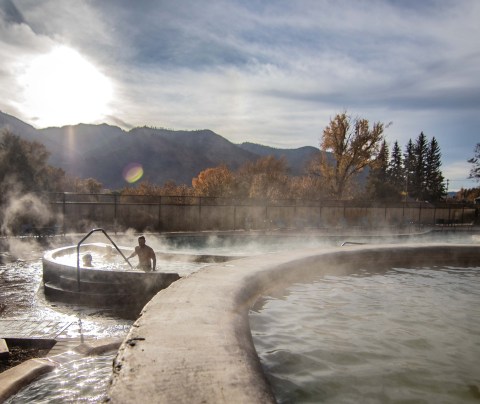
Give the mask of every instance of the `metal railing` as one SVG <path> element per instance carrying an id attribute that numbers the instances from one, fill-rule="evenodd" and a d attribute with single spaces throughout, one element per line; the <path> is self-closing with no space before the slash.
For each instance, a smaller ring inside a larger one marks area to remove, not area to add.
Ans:
<path id="1" fill-rule="evenodd" d="M 424 202 L 401 201 L 388 203 L 360 200 L 311 200 L 281 199 L 273 201 L 254 199 L 191 196 L 187 195 L 137 195 L 54 193 L 38 194 L 43 203 L 50 205 L 51 221 L 38 227 L 30 216 L 26 215 L 24 220 L 17 223 L 11 233 L 17 235 L 47 236 L 70 232 L 86 232 L 92 228 L 104 228 L 116 232 L 131 228 L 140 231 L 150 230 L 162 232 L 220 230 L 260 230 L 272 227 L 291 228 L 314 227 L 323 228 L 347 225 L 364 227 L 381 226 L 403 226 L 414 223 L 425 225 L 448 227 L 463 226 L 480 222 L 478 217 L 480 210 L 477 205 L 462 203 L 439 203 L 431 204 Z"/>
<path id="2" fill-rule="evenodd" d="M 118 247 L 116 244 L 107 233 L 104 229 L 100 228 L 95 228 L 97 229 L 92 229 L 88 234 L 81 239 L 77 245 L 77 289 L 80 293 L 81 289 L 80 278 L 80 247 L 83 242 L 92 234 L 99 231 L 103 232 L 103 233 L 121 255 L 131 268 L 133 269 L 133 267 L 123 253 Z"/>

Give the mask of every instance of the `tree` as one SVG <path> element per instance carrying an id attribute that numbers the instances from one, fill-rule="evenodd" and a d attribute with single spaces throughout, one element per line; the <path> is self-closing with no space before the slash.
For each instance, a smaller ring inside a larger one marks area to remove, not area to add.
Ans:
<path id="1" fill-rule="evenodd" d="M 284 157 L 278 159 L 273 156 L 266 156 L 252 162 L 247 162 L 237 170 L 236 175 L 238 190 L 237 192 L 250 198 L 258 198 L 271 200 L 278 199 L 284 199 L 288 198 L 287 191 L 289 181 L 287 163 Z"/>
<path id="2" fill-rule="evenodd" d="M 473 166 L 470 171 L 469 178 L 475 179 L 480 182 L 480 143 L 477 143 L 475 149 L 474 153 L 475 153 L 474 157 L 468 160 L 468 162 L 472 164 Z"/>
<path id="3" fill-rule="evenodd" d="M 392 185 L 389 181 L 388 175 L 389 161 L 389 150 L 386 141 L 384 140 L 375 163 L 376 163 L 371 169 L 369 173 L 367 188 L 367 195 L 375 200 L 383 201 L 388 200 L 395 200 L 397 196 Z"/>
<path id="4" fill-rule="evenodd" d="M 425 191 L 426 200 L 431 201 L 440 200 L 444 196 L 446 191 L 444 183 L 444 178 L 440 169 L 441 165 L 441 152 L 438 143 L 434 136 L 429 145 L 426 158 L 426 166 Z"/>
<path id="5" fill-rule="evenodd" d="M 161 195 L 168 196 L 191 196 L 193 193 L 193 189 L 185 184 L 177 185 L 174 181 L 170 180 L 166 181 L 161 189 Z"/>
<path id="6" fill-rule="evenodd" d="M 54 219 L 54 215 L 50 212 L 47 202 L 31 192 L 40 192 L 59 191 L 64 184 L 65 173 L 60 169 L 49 166 L 47 162 L 49 154 L 44 145 L 37 142 L 29 142 L 8 131 L 3 131 L 0 138 L 0 233 L 7 234 L 23 231 L 27 227 L 31 228 L 48 226 Z"/>
<path id="7" fill-rule="evenodd" d="M 396 195 L 400 195 L 404 191 L 405 183 L 405 172 L 403 164 L 403 160 L 401 150 L 399 145 L 397 141 L 394 144 L 392 152 L 391 157 L 387 171 L 388 181 L 393 188 Z"/>
<path id="8" fill-rule="evenodd" d="M 413 185 L 413 179 L 415 172 L 416 162 L 414 148 L 414 144 L 410 138 L 405 149 L 404 158 L 404 171 L 405 181 L 404 192 L 405 200 L 407 199 L 410 192 L 412 192 Z"/>
<path id="9" fill-rule="evenodd" d="M 351 184 L 353 178 L 366 167 L 374 165 L 379 153 L 383 139 L 384 124 L 376 121 L 370 129 L 368 120 L 357 118 L 353 119 L 345 113 L 341 113 L 336 115 L 324 130 L 320 147 L 322 151 L 320 162 L 320 173 L 325 185 L 333 197 L 337 199 L 342 199 L 348 186 Z M 327 153 L 329 151 L 333 153 L 334 161 L 328 158 Z"/>
<path id="10" fill-rule="evenodd" d="M 412 198 L 423 201 L 434 201 L 440 199 L 445 193 L 444 179 L 440 170 L 441 162 L 441 155 L 438 143 L 434 137 L 429 143 L 422 131 L 414 144 L 410 138 L 407 145 L 404 160 L 406 191 Z"/>
<path id="11" fill-rule="evenodd" d="M 121 195 L 126 196 L 157 196 L 161 195 L 161 188 L 157 185 L 153 184 L 146 180 L 140 182 L 134 187 L 126 187 L 121 191 Z"/>
<path id="12" fill-rule="evenodd" d="M 318 176 L 310 175 L 306 175 L 304 176 L 294 177 L 290 178 L 288 186 L 288 197 L 293 199 L 306 200 L 317 200 L 325 197 L 322 192 L 322 185 Z"/>
<path id="13" fill-rule="evenodd" d="M 456 199 L 459 200 L 465 200 L 469 202 L 473 203 L 476 198 L 480 197 L 480 187 L 476 187 L 478 188 L 471 188 L 467 189 L 461 188 L 456 194 Z"/>
<path id="14" fill-rule="evenodd" d="M 0 140 L 0 191 L 3 196 L 9 191 L 14 190 L 19 192 L 36 191 L 59 191 L 64 184 L 65 174 L 61 169 L 55 168 L 47 164 L 49 153 L 43 144 L 36 142 L 30 142 L 22 139 L 9 131 L 3 131 Z"/>
<path id="15" fill-rule="evenodd" d="M 192 179 L 192 184 L 195 194 L 200 196 L 217 197 L 224 197 L 231 196 L 234 188 L 234 177 L 232 172 L 224 165 L 213 168 L 208 168 L 199 173 L 199 174 L 196 178 Z"/>
<path id="16" fill-rule="evenodd" d="M 410 193 L 415 198 L 423 201 L 427 199 L 426 181 L 427 173 L 427 164 L 428 142 L 426 137 L 422 131 L 416 141 L 414 145 L 413 151 L 414 155 L 413 174 L 411 182 Z"/>

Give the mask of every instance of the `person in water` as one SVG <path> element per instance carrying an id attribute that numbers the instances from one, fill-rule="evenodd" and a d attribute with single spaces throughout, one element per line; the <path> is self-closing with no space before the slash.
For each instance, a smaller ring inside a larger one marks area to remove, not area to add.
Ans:
<path id="1" fill-rule="evenodd" d="M 92 260 L 92 255 L 88 253 L 82 257 L 83 262 L 83 266 L 86 267 L 93 267 Z"/>
<path id="2" fill-rule="evenodd" d="M 127 258 L 131 258 L 138 255 L 139 263 L 137 267 L 146 271 L 150 271 L 151 270 L 155 271 L 156 267 L 156 256 L 153 250 L 150 246 L 146 245 L 146 241 L 144 236 L 140 236 L 138 239 L 138 246 L 135 247 L 135 251 Z"/>

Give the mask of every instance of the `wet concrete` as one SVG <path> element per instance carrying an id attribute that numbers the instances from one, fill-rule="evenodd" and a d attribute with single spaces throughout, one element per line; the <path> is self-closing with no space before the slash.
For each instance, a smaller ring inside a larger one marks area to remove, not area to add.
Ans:
<path id="1" fill-rule="evenodd" d="M 475 245 L 417 245 L 354 246 L 296 251 L 270 254 L 214 265 L 179 281 L 159 293 L 148 303 L 139 319 L 135 322 L 121 348 L 114 364 L 114 376 L 109 395 L 112 403 L 129 403 L 137 401 L 141 397 L 144 401 L 162 403 L 274 403 L 275 399 L 264 375 L 252 341 L 248 319 L 248 312 L 256 299 L 276 287 L 281 287 L 296 281 L 305 281 L 310 277 L 329 274 L 338 275 L 355 272 L 360 261 L 363 267 L 374 267 L 379 264 L 396 265 L 433 265 L 437 263 L 444 265 L 480 266 L 480 248 Z"/>

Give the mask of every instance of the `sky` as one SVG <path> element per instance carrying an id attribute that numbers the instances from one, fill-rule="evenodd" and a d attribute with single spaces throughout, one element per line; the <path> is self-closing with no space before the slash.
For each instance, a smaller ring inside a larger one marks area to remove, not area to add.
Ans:
<path id="1" fill-rule="evenodd" d="M 48 0 L 0 0 L 0 110 L 39 128 L 84 123 L 107 123 L 127 129 L 144 125 L 179 130 L 209 129 L 235 143 L 252 142 L 278 148 L 319 147 L 324 129 L 336 114 L 344 112 L 352 116 L 386 124 L 385 137 L 391 151 L 396 140 L 402 150 L 423 131 L 429 141 L 435 136 L 442 154 L 442 169 L 449 191 L 480 186 L 477 182 L 468 178 L 476 144 L 480 142 L 480 0 L 184 0 L 88 0 L 78 1 Z"/>

